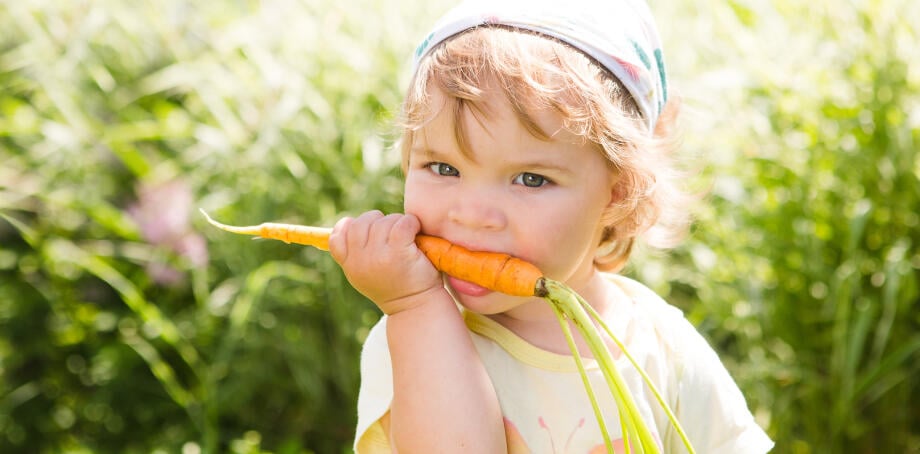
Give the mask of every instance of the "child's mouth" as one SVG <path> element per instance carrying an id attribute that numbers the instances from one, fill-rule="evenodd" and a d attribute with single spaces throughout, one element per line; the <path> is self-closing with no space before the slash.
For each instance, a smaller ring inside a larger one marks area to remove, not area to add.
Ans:
<path id="1" fill-rule="evenodd" d="M 492 292 L 491 290 L 473 283 L 450 276 L 447 279 L 449 284 L 457 293 L 469 296 L 478 297 L 486 295 Z"/>

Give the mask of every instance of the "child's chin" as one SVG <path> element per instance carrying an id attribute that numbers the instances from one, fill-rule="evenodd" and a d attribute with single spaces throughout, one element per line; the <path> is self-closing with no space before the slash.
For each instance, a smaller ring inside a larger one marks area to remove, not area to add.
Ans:
<path id="1" fill-rule="evenodd" d="M 495 305 L 489 304 L 480 298 L 468 298 L 460 297 L 456 299 L 464 309 L 471 312 L 481 315 L 490 315 L 498 313 L 499 311 L 495 309 Z"/>

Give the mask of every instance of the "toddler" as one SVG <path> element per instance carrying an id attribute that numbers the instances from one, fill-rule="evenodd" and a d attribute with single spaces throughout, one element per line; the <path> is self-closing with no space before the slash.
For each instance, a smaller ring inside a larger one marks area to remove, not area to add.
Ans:
<path id="1" fill-rule="evenodd" d="M 405 177 L 404 214 L 367 213 L 338 222 L 330 239 L 330 250 L 352 285 L 379 306 L 385 314 L 368 335 L 362 355 L 355 452 L 448 453 L 604 453 L 605 444 L 568 345 L 550 305 L 543 299 L 509 296 L 439 273 L 413 242 L 417 234 L 438 236 L 471 250 L 503 252 L 535 264 L 545 275 L 574 289 L 600 313 L 659 389 L 698 453 L 764 453 L 773 443 L 755 422 L 742 395 L 713 350 L 682 315 L 641 284 L 619 275 L 640 235 L 654 245 L 664 245 L 685 230 L 687 197 L 679 188 L 680 179 L 669 159 L 675 104 L 667 101 L 667 81 L 657 32 L 647 6 L 639 0 L 473 0 L 462 3 L 442 18 L 417 50 L 413 78 L 403 106 L 401 147 Z M 662 452 L 684 452 L 683 443 L 636 370 L 610 340 L 609 348 Z M 617 452 L 625 452 L 615 403 L 585 343 L 577 336 L 577 345 L 594 385 Z"/>

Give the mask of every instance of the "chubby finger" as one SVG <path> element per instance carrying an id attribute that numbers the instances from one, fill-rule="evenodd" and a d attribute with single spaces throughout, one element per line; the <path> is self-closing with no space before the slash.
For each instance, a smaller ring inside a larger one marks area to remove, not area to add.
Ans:
<path id="1" fill-rule="evenodd" d="M 398 221 L 403 215 L 399 214 L 390 214 L 378 219 L 372 224 L 368 234 L 369 235 L 368 242 L 374 244 L 383 244 L 389 246 L 402 246 L 405 244 L 393 244 L 391 235 L 394 227 Z"/>
<path id="2" fill-rule="evenodd" d="M 396 220 L 390 230 L 390 240 L 396 244 L 406 244 L 413 243 L 421 228 L 421 224 L 417 217 L 408 213 L 407 215 L 400 215 Z"/>
<path id="3" fill-rule="evenodd" d="M 349 228 L 354 220 L 350 217 L 344 217 L 339 219 L 334 226 L 329 238 L 329 251 L 333 258 L 335 260 L 340 263 L 344 262 L 348 255 L 348 248 L 347 237 Z"/>
<path id="4" fill-rule="evenodd" d="M 378 210 L 373 210 L 361 214 L 350 223 L 346 237 L 349 249 L 358 250 L 366 248 L 370 240 L 370 233 L 374 224 L 384 217 L 383 213 Z"/>

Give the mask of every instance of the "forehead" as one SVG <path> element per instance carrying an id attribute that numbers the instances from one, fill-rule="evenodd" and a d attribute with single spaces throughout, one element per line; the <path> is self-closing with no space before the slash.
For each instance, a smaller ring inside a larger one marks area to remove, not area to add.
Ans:
<path id="1" fill-rule="evenodd" d="M 430 84 L 426 90 L 426 118 L 419 129 L 419 139 L 440 142 L 449 139 L 454 141 L 466 154 L 469 146 L 475 138 L 471 134 L 485 135 L 494 138 L 494 135 L 500 133 L 507 137 L 508 133 L 514 132 L 526 139 L 548 142 L 565 141 L 563 142 L 584 141 L 565 128 L 565 120 L 557 110 L 549 106 L 537 107 L 519 99 L 515 99 L 514 94 L 500 88 L 495 79 L 491 78 L 478 88 L 476 97 L 464 97 L 449 93 L 435 84 Z"/>
<path id="2" fill-rule="evenodd" d="M 499 92 L 485 92 L 483 101 L 477 104 L 478 109 L 468 106 L 457 113 L 452 106 L 462 105 L 444 93 L 432 91 L 432 115 L 428 122 L 416 132 L 414 143 L 406 152 L 404 163 L 426 161 L 442 161 L 455 165 L 465 162 L 489 166 L 493 169 L 515 171 L 525 168 L 532 172 L 548 172 L 553 178 L 570 178 L 584 169 L 584 163 L 609 170 L 609 164 L 598 146 L 582 137 L 576 135 L 564 128 L 561 115 L 547 108 L 527 114 L 546 135 L 537 137 L 525 128 L 511 102 Z"/>

